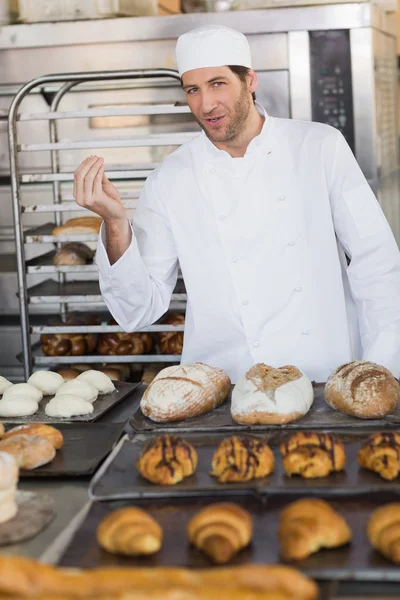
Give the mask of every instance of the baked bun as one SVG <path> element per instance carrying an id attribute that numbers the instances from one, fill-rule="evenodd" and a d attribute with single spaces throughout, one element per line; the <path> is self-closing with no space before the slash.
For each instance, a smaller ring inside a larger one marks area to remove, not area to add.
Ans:
<path id="1" fill-rule="evenodd" d="M 61 266 L 77 266 L 86 264 L 92 262 L 94 253 L 87 245 L 79 242 L 69 242 L 62 245 L 57 251 L 53 259 L 54 265 Z"/>
<path id="2" fill-rule="evenodd" d="M 174 435 L 167 434 L 158 436 L 146 444 L 139 458 L 135 464 L 142 477 L 155 484 L 162 485 L 173 485 L 192 475 L 196 470 L 198 459 L 197 453 L 191 444 Z"/>
<path id="3" fill-rule="evenodd" d="M 164 369 L 155 377 L 146 390 L 141 400 L 140 406 L 143 414 L 156 422 L 168 422 L 179 421 L 204 414 L 213 410 L 224 402 L 229 393 L 231 384 L 229 377 L 220 369 L 202 363 L 196 362 L 191 364 L 171 366 Z"/>
<path id="4" fill-rule="evenodd" d="M 113 554 L 120 554 L 129 556 L 150 555 L 158 552 L 161 548 L 163 536 L 163 531 L 159 524 L 147 513 L 139 508 L 131 507 L 115 510 L 102 519 L 97 529 L 96 535 L 99 545 L 107 551 Z"/>
<path id="5" fill-rule="evenodd" d="M 397 564 L 400 564 L 400 503 L 390 503 L 375 509 L 371 515 L 367 527 L 367 534 L 371 545 L 388 559 Z"/>
<path id="6" fill-rule="evenodd" d="M 58 373 L 50 371 L 37 371 L 30 376 L 28 380 L 28 384 L 32 385 L 42 392 L 44 396 L 45 395 L 54 395 L 60 387 L 64 384 L 64 380 Z"/>
<path id="7" fill-rule="evenodd" d="M 106 375 L 100 371 L 94 370 L 89 370 L 83 372 L 78 376 L 77 381 L 85 381 L 97 389 L 100 395 L 111 393 L 116 389 L 110 378 Z"/>
<path id="8" fill-rule="evenodd" d="M 377 473 L 385 480 L 393 480 L 398 477 L 400 470 L 400 434 L 393 431 L 377 433 L 370 436 L 366 442 L 359 449 L 357 458 L 361 467 L 368 469 Z"/>
<path id="9" fill-rule="evenodd" d="M 88 382 L 78 378 L 71 381 L 66 382 L 60 387 L 56 395 L 57 396 L 61 395 L 70 394 L 75 395 L 80 397 L 87 402 L 92 403 L 97 400 L 98 396 L 98 390 L 92 385 Z"/>
<path id="10" fill-rule="evenodd" d="M 181 355 L 183 350 L 184 332 L 180 331 L 175 332 L 173 331 L 169 331 L 165 332 L 161 332 L 157 334 L 159 349 L 161 354 L 170 354 Z M 163 319 L 161 323 L 165 325 L 185 325 L 185 315 L 178 313 L 170 313 L 167 317 Z"/>
<path id="11" fill-rule="evenodd" d="M 45 408 L 45 412 L 47 416 L 55 418 L 69 418 L 75 416 L 80 416 L 90 414 L 92 413 L 94 409 L 92 403 L 85 401 L 82 397 L 68 393 L 64 394 L 60 394 L 53 397 L 47 404 Z"/>
<path id="12" fill-rule="evenodd" d="M 26 383 L 19 383 L 12 386 L 6 389 L 4 393 L 1 401 L 12 399 L 18 397 L 18 398 L 22 397 L 28 399 L 33 400 L 38 403 L 42 400 L 43 396 L 43 392 L 36 387 L 30 384 Z"/>
<path id="13" fill-rule="evenodd" d="M 79 235 L 98 234 L 102 223 L 102 219 L 98 217 L 92 216 L 85 217 L 79 217 L 68 219 L 65 224 L 54 228 L 52 231 L 52 235 L 58 237 L 58 236 L 73 235 Z"/>
<path id="14" fill-rule="evenodd" d="M 327 404 L 334 409 L 346 414 L 365 419 L 379 419 L 395 411 L 400 400 L 400 385 L 390 371 L 384 367 L 370 361 L 353 361 L 340 366 L 329 376 L 325 388 L 325 399 Z"/>
<path id="15" fill-rule="evenodd" d="M 326 433 L 306 432 L 301 431 L 294 434 L 286 441 L 281 444 L 280 449 L 283 459 L 283 464 L 285 471 L 288 476 L 295 475 L 300 475 L 304 478 L 315 478 L 324 477 L 333 472 L 341 471 L 344 468 L 346 461 L 345 449 L 342 443 L 334 436 Z"/>
<path id="16" fill-rule="evenodd" d="M 80 373 L 81 372 L 76 369 L 71 369 L 58 369 L 57 371 L 63 378 L 65 382 L 67 382 L 75 379 Z"/>
<path id="17" fill-rule="evenodd" d="M 233 436 L 232 438 L 222 440 L 214 454 L 212 461 L 212 470 L 211 475 L 216 477 L 220 483 L 247 481 L 268 476 L 274 469 L 274 456 L 270 448 L 267 443 L 260 439 Z"/>
<path id="18" fill-rule="evenodd" d="M 4 435 L 2 439 L 7 439 L 20 434 L 25 434 L 43 437 L 50 441 L 55 449 L 59 449 L 63 446 L 64 442 L 63 434 L 57 429 L 49 425 L 38 423 L 26 423 L 28 424 L 19 425 L 7 431 Z"/>
<path id="19" fill-rule="evenodd" d="M 0 376 L 0 395 L 4 394 L 5 390 L 12 386 L 13 384 L 4 377 L 2 376 Z"/>
<path id="20" fill-rule="evenodd" d="M 11 417 L 30 416 L 34 414 L 38 411 L 39 407 L 38 402 L 30 398 L 23 396 L 15 396 L 0 400 L 0 417 Z"/>
<path id="21" fill-rule="evenodd" d="M 55 334 L 41 334 L 40 341 L 43 353 L 47 356 L 77 356 L 89 354 L 95 350 L 97 341 L 97 335 L 90 333 L 66 333 L 63 332 Z M 48 324 L 52 326 L 83 326 L 100 325 L 100 320 L 98 316 L 88 313 L 80 313 L 76 311 L 66 315 L 65 320 L 59 318 L 55 319 L 50 319 Z"/>
<path id="22" fill-rule="evenodd" d="M 196 514 L 189 522 L 187 528 L 187 534 L 190 542 L 195 546 L 204 552 L 217 564 L 222 564 L 227 562 L 232 559 L 234 555 L 249 544 L 252 538 L 253 530 L 253 526 L 251 517 L 249 513 L 238 505 L 231 503 L 220 503 L 208 506 Z"/>
<path id="23" fill-rule="evenodd" d="M 150 333 L 108 332 L 99 336 L 97 347 L 97 353 L 101 355 L 141 355 L 150 353 L 153 348 L 153 339 Z M 119 324 L 113 319 L 108 322 L 108 325 L 117 325 Z"/>
<path id="24" fill-rule="evenodd" d="M 9 437 L 0 441 L 0 451 L 10 453 L 16 460 L 20 469 L 32 470 L 49 462 L 55 457 L 56 452 L 52 443 L 44 437 L 33 435 L 22 434 Z"/>
<path id="25" fill-rule="evenodd" d="M 313 402 L 314 394 L 311 382 L 307 376 L 294 366 L 285 366 L 278 368 L 273 368 L 262 363 L 258 363 L 247 371 L 244 377 L 238 381 L 233 390 L 231 408 L 232 418 L 239 424 L 282 424 L 298 420 L 308 412 Z"/>
<path id="26" fill-rule="evenodd" d="M 345 520 L 325 501 L 315 498 L 304 498 L 289 504 L 281 513 L 279 519 L 279 539 L 282 558 L 286 560 L 302 560 L 323 548 L 335 548 L 347 544 L 351 538 L 351 532 Z"/>

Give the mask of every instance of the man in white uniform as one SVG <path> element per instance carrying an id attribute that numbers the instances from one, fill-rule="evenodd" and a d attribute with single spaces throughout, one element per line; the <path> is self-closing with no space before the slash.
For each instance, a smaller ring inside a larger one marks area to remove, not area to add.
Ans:
<path id="1" fill-rule="evenodd" d="M 400 376 L 400 253 L 380 207 L 341 133 L 328 125 L 270 117 L 251 97 L 258 86 L 246 37 L 225 27 L 211 26 L 194 29 L 179 38 L 176 49 L 177 63 L 190 109 L 204 131 L 173 153 L 146 181 L 132 225 L 129 221 L 116 189 L 105 176 L 103 158 L 88 157 L 76 171 L 74 192 L 77 202 L 104 218 L 96 257 L 102 294 L 112 315 L 125 331 L 136 331 L 153 323 L 167 311 L 180 264 L 188 296 L 182 362 L 201 361 L 224 369 L 235 383 L 249 367 L 260 361 L 275 366 L 294 364 L 316 381 L 324 381 L 337 366 L 355 358 L 376 361 Z"/>

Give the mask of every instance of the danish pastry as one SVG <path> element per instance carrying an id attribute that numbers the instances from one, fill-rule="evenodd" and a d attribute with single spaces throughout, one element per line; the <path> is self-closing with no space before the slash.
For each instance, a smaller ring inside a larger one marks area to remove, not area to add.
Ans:
<path id="1" fill-rule="evenodd" d="M 281 444 L 280 448 L 283 459 L 283 465 L 287 475 L 300 475 L 305 478 L 315 478 L 324 477 L 333 472 L 341 471 L 344 468 L 346 461 L 345 449 L 342 443 L 334 436 L 326 433 L 306 432 L 297 432 L 286 441 Z"/>
<path id="2" fill-rule="evenodd" d="M 393 480 L 399 475 L 400 469 L 400 434 L 393 431 L 372 434 L 359 450 L 357 456 L 359 464 L 364 468 L 371 470 L 377 473 L 385 480 Z"/>
<path id="3" fill-rule="evenodd" d="M 154 484 L 165 485 L 173 485 L 192 475 L 196 470 L 198 459 L 197 453 L 191 444 L 174 435 L 167 435 L 158 436 L 149 442 L 143 450 L 136 464 L 137 468 L 143 477 Z"/>
<path id="4" fill-rule="evenodd" d="M 274 469 L 274 456 L 270 448 L 267 443 L 260 439 L 252 438 L 241 438 L 234 436 L 231 438 L 225 439 L 221 442 L 214 455 L 212 461 L 212 470 L 211 475 L 216 477 L 220 483 L 245 481 L 268 476 Z"/>

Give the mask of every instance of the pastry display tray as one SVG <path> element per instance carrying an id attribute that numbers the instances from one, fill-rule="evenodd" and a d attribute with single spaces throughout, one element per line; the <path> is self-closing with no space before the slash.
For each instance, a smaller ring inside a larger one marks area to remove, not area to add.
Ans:
<path id="1" fill-rule="evenodd" d="M 98 546 L 96 539 L 96 529 L 101 519 L 112 510 L 134 504 L 120 501 L 93 503 L 83 523 L 72 539 L 60 562 L 61 566 L 78 568 L 129 566 L 155 567 L 168 565 L 173 566 L 197 568 L 210 567 L 213 563 L 200 551 L 188 544 L 186 529 L 189 519 L 202 508 L 212 503 L 225 501 L 217 494 L 204 497 L 167 499 L 137 500 L 134 505 L 148 511 L 162 527 L 164 532 L 163 546 L 160 552 L 150 557 L 126 557 L 111 555 Z M 400 581 L 400 567 L 393 564 L 371 548 L 366 535 L 366 527 L 371 512 L 383 503 L 397 501 L 399 496 L 392 493 L 374 493 L 367 495 L 327 496 L 324 489 L 319 496 L 328 500 L 334 509 L 344 517 L 352 530 L 353 538 L 351 543 L 341 548 L 321 551 L 304 560 L 291 563 L 312 577 L 321 580 L 344 579 L 376 581 Z M 250 563 L 279 563 L 278 517 L 285 505 L 305 494 L 289 495 L 281 494 L 264 498 L 258 498 L 251 495 L 233 499 L 236 503 L 249 511 L 253 519 L 254 533 L 251 545 L 239 553 L 230 561 L 229 565 L 242 565 Z"/>
<path id="2" fill-rule="evenodd" d="M 120 402 L 128 397 L 135 389 L 140 384 L 115 381 L 114 382 L 116 388 L 111 394 L 99 395 L 97 400 L 93 404 L 94 410 L 91 414 L 87 415 L 74 416 L 69 418 L 57 418 L 47 416 L 45 412 L 45 405 L 51 400 L 53 396 L 45 396 L 39 404 L 39 410 L 34 415 L 23 417 L 8 417 L 0 418 L 3 423 L 20 423 L 35 422 L 51 424 L 57 423 L 76 422 L 92 422 L 98 419 Z"/>
<path id="3" fill-rule="evenodd" d="M 108 424 L 102 423 L 93 423 L 89 428 L 87 424 L 71 423 L 67 424 L 57 424 L 56 428 L 62 432 L 64 439 L 64 446 L 56 451 L 56 457 L 49 463 L 32 470 L 20 470 L 20 478 L 64 477 L 69 476 L 88 476 L 93 474 L 100 463 L 110 452 L 119 439 L 124 427 L 123 423 Z"/>
<path id="4" fill-rule="evenodd" d="M 240 425 L 231 418 L 231 394 L 222 405 L 210 413 L 178 422 L 162 423 L 157 423 L 144 416 L 139 407 L 131 419 L 129 424 L 138 433 L 170 431 L 182 432 L 191 431 L 195 432 L 222 431 L 260 431 L 268 429 L 319 429 L 331 427 L 336 428 L 346 427 L 353 428 L 363 428 L 372 426 L 384 428 L 398 426 L 400 422 L 400 405 L 395 413 L 379 420 L 367 420 L 346 415 L 334 410 L 327 405 L 324 399 L 324 384 L 315 384 L 314 389 L 314 402 L 309 412 L 303 417 L 297 421 L 283 425 Z"/>
<path id="5" fill-rule="evenodd" d="M 275 455 L 275 470 L 269 477 L 238 483 L 220 483 L 210 475 L 212 457 L 218 445 L 226 436 L 220 433 L 199 434 L 189 433 L 181 437 L 193 445 L 198 454 L 198 465 L 195 473 L 178 484 L 170 486 L 156 485 L 142 478 L 135 465 L 137 460 L 147 441 L 156 436 L 137 434 L 132 441 L 125 435 L 94 476 L 89 486 L 89 496 L 95 500 L 129 499 L 163 497 L 195 496 L 213 493 L 223 496 L 230 497 L 251 492 L 261 495 L 266 495 L 282 493 L 291 494 L 301 493 L 308 494 L 316 494 L 320 493 L 340 495 L 384 491 L 400 492 L 400 477 L 391 482 L 383 480 L 378 474 L 361 468 L 357 461 L 357 452 L 361 444 L 372 432 L 339 430 L 333 432 L 345 445 L 347 463 L 344 470 L 324 478 L 312 479 L 305 479 L 299 476 L 289 477 L 285 474 L 279 449 L 280 443 L 288 438 L 291 432 L 275 431 L 262 433 L 251 436 L 267 441 Z"/>

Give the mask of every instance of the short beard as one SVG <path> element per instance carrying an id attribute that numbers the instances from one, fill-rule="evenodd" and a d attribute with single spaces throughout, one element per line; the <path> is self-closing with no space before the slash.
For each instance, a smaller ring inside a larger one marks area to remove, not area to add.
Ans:
<path id="1" fill-rule="evenodd" d="M 210 141 L 219 143 L 231 141 L 240 136 L 240 135 L 244 129 L 245 123 L 248 117 L 251 105 L 249 94 L 246 85 L 241 85 L 241 93 L 234 106 L 233 115 L 233 119 L 229 124 L 226 132 L 220 134 L 209 132 L 201 121 L 195 117 L 196 120 L 204 131 Z"/>

